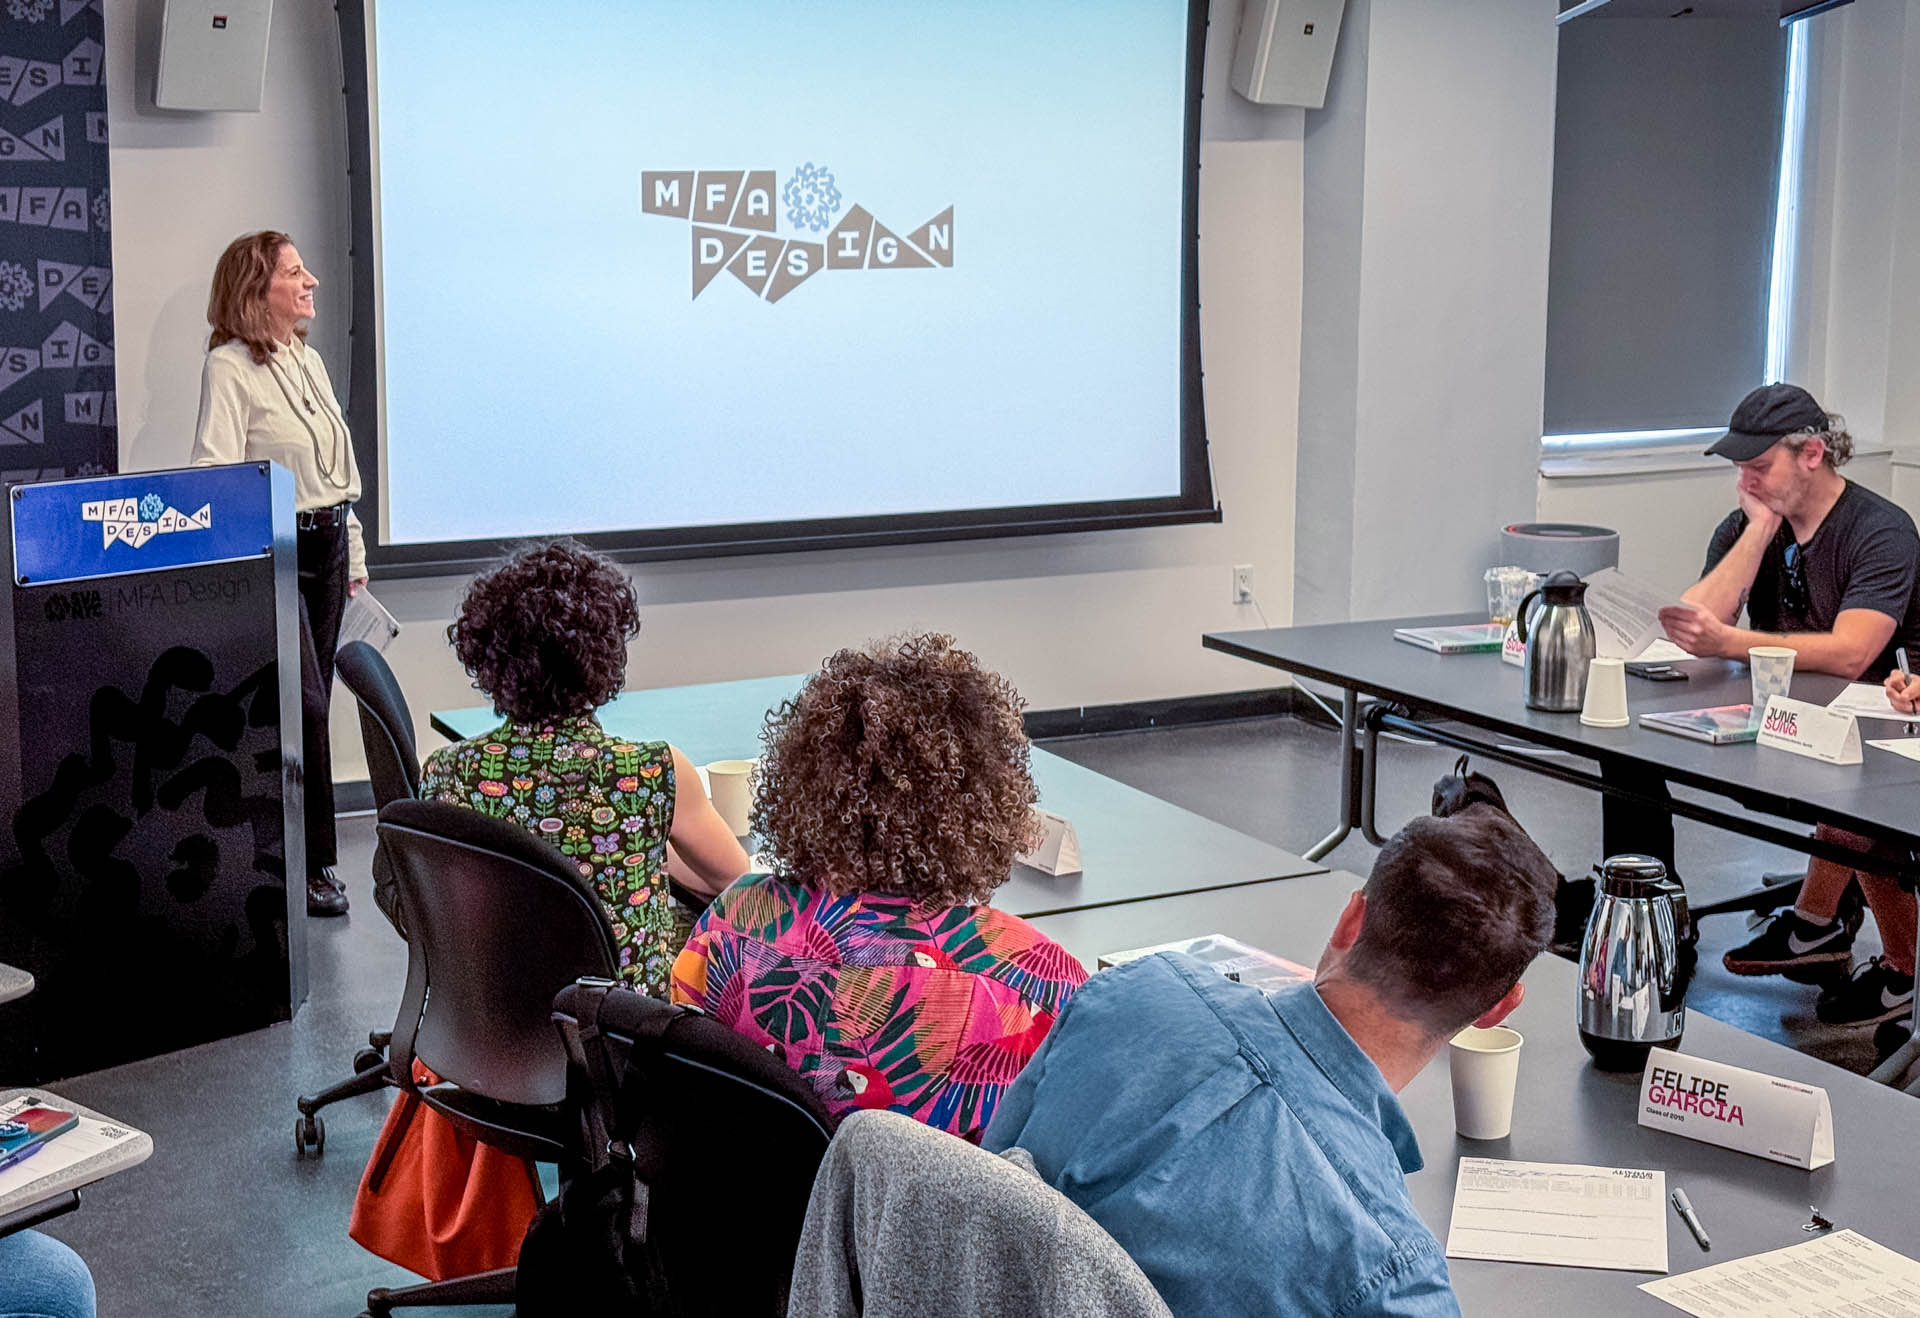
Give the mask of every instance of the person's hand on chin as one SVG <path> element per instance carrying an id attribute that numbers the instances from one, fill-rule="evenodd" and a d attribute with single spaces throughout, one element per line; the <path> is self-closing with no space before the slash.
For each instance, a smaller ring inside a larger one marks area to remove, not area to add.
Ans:
<path id="1" fill-rule="evenodd" d="M 1727 641 L 1731 629 L 1714 614 L 1692 603 L 1681 603 L 1660 609 L 1658 616 L 1668 639 L 1692 655 L 1699 657 L 1736 657 L 1726 655 Z"/>
<path id="2" fill-rule="evenodd" d="M 1747 518 L 1750 524 L 1758 526 L 1770 535 L 1777 530 L 1783 519 L 1780 513 L 1761 501 L 1759 497 L 1742 486 L 1737 485 L 1736 490 L 1740 509 Z"/>

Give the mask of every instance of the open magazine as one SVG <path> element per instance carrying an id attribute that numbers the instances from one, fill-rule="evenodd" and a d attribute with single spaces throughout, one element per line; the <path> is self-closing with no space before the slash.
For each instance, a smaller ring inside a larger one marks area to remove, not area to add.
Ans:
<path id="1" fill-rule="evenodd" d="M 1310 968 L 1243 943 L 1226 935 L 1212 934 L 1160 944 L 1102 954 L 1097 958 L 1097 969 L 1105 969 L 1162 952 L 1181 952 L 1205 962 L 1226 978 L 1257 987 L 1263 992 L 1271 993 L 1286 985 L 1312 979 L 1314 972 Z"/>

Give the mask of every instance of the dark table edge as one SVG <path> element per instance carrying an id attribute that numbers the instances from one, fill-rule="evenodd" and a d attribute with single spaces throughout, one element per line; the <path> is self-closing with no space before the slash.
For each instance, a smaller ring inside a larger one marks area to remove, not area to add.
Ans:
<path id="1" fill-rule="evenodd" d="M 1315 865 L 1314 869 L 1290 874 L 1277 874 L 1202 885 L 1167 892 L 1145 893 L 1134 896 L 1048 909 L 1023 912 L 1018 918 L 1025 920 L 1083 912 L 1173 898 L 1198 895 L 1271 883 L 1283 883 L 1295 879 L 1321 877 L 1333 872 L 1308 860 L 1302 864 Z"/>
<path id="2" fill-rule="evenodd" d="M 1221 634 L 1207 633 L 1202 635 L 1202 647 L 1387 701 L 1409 705 L 1482 730 L 1604 764 L 1611 759 L 1642 773 L 1647 763 L 1629 755 L 1613 755 L 1581 741 L 1560 736 L 1527 725 L 1504 722 L 1429 701 L 1421 702 L 1393 689 L 1307 663 L 1303 663 L 1229 641 Z M 1904 837 L 1892 837 L 1876 822 L 1855 817 L 1842 809 L 1814 810 L 1796 797 L 1782 797 L 1708 774 L 1658 765 L 1658 775 L 1669 783 L 1690 787 L 1736 803 L 1750 811 L 1807 824 L 1832 823 L 1904 846 Z"/>

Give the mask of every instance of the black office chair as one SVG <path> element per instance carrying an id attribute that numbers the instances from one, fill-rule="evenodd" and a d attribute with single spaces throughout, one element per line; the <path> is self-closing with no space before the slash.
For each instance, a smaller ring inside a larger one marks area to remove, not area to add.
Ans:
<path id="1" fill-rule="evenodd" d="M 586 981 L 560 991 L 551 1016 L 567 1048 L 570 1108 L 584 1162 L 556 1201 L 542 1209 L 521 1250 L 519 1318 L 558 1318 L 587 1313 L 668 1313 L 684 1318 L 714 1315 L 784 1318 L 794 1259 L 816 1173 L 838 1123 L 806 1082 L 773 1056 L 692 1007 L 669 1004 L 605 982 Z"/>
<path id="2" fill-rule="evenodd" d="M 335 669 L 357 702 L 363 742 L 376 809 L 417 796 L 420 774 L 410 712 L 393 672 L 377 649 L 363 641 L 351 641 L 339 648 Z M 353 1075 L 312 1095 L 297 1097 L 296 1157 L 323 1155 L 326 1125 L 318 1110 L 334 1103 L 383 1089 L 389 1084 L 387 1051 L 391 1030 L 370 1031 L 368 1046 L 355 1053 Z M 404 937 L 404 924 L 394 901 L 385 853 L 377 849 L 373 861 L 376 904 Z"/>
<path id="3" fill-rule="evenodd" d="M 567 1056 L 550 1020 L 554 995 L 580 976 L 611 979 L 617 971 L 617 950 L 599 900 L 561 852 L 513 823 L 441 802 L 400 800 L 382 809 L 378 829 L 409 925 L 409 983 L 388 1053 L 391 1083 L 446 1117 L 464 1134 L 518 1157 L 561 1164 L 564 1181 L 578 1162 L 578 1132 L 563 1102 L 567 1095 Z M 516 1269 L 507 1268 L 445 1281 L 369 1292 L 366 1312 L 377 1317 L 401 1306 L 513 1303 Z M 412 1073 L 416 1058 L 441 1080 L 418 1085 Z M 376 1165 L 369 1173 L 376 1186 L 386 1167 Z"/>

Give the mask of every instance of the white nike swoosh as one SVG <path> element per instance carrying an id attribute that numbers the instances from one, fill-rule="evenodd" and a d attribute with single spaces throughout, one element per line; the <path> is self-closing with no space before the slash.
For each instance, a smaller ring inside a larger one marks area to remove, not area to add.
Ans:
<path id="1" fill-rule="evenodd" d="M 1913 990 L 1909 990 L 1903 993 L 1895 992 L 1883 985 L 1881 996 L 1881 1005 L 1886 1009 L 1893 1009 L 1910 1004 L 1913 997 Z"/>
<path id="2" fill-rule="evenodd" d="M 1797 933 L 1790 933 L 1787 940 L 1789 950 L 1795 955 L 1802 955 L 1815 950 L 1839 936 L 1841 931 L 1832 931 L 1811 941 L 1803 941 Z"/>

